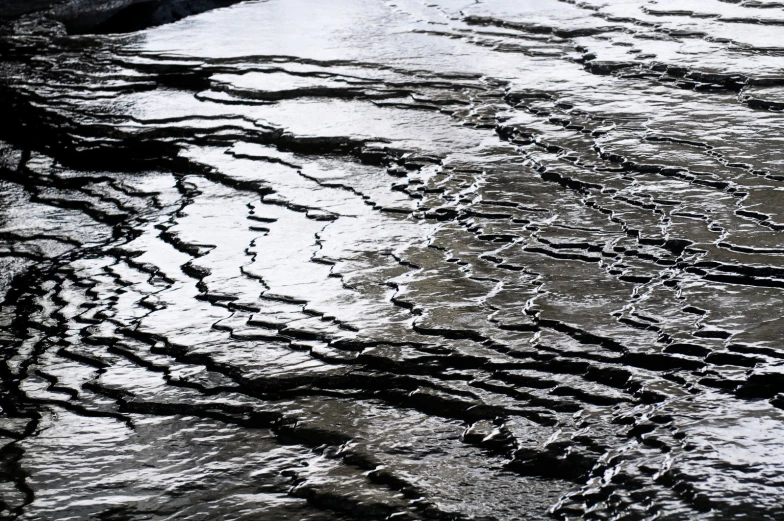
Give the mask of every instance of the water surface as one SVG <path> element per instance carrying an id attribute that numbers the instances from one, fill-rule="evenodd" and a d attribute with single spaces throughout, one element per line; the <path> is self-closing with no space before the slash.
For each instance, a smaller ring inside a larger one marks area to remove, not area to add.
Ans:
<path id="1" fill-rule="evenodd" d="M 0 310 L 2 354 L 0 516 L 12 519 L 272 519 L 289 520 L 414 519 L 495 520 L 546 519 L 782 520 L 784 337 L 784 6 L 772 2 L 566 1 L 252 0 L 132 34 L 68 36 L 58 25 L 29 16 L 8 26 L 2 36 L 2 107 L 8 118 L 0 138 Z"/>

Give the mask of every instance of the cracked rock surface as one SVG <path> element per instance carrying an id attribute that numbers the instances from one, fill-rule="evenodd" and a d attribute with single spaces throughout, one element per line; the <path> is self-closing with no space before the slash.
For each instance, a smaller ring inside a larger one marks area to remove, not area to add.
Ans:
<path id="1" fill-rule="evenodd" d="M 0 416 L 0 519 L 355 520 L 777 520 L 784 519 L 784 49 L 784 3 L 753 0 L 650 1 L 270 0 L 241 2 L 114 2 L 111 14 L 68 2 L 6 20 L 0 28 Z"/>

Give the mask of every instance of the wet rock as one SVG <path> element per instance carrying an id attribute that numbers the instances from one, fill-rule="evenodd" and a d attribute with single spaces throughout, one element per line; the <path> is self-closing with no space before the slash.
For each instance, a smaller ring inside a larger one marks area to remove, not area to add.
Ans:
<path id="1" fill-rule="evenodd" d="M 782 253 L 780 118 L 780 14 L 750 2 L 689 7 L 603 2 L 477 3 L 461 7 L 407 3 L 270 1 L 238 3 L 211 1 L 108 0 L 4 4 L 6 15 L 35 10 L 2 26 L 0 95 L 0 372 L 0 518 L 178 517 L 192 519 L 507 519 L 555 517 L 589 519 L 781 517 L 780 458 Z M 103 36 L 169 22 L 199 12 L 188 21 L 126 36 Z M 124 494 L 106 494 L 110 482 Z"/>
<path id="2" fill-rule="evenodd" d="M 67 30 L 73 34 L 96 33 L 100 34 L 132 32 L 155 26 L 174 22 L 191 15 L 234 4 L 240 0 L 61 0 L 52 2 L 54 17 L 63 22 Z"/>

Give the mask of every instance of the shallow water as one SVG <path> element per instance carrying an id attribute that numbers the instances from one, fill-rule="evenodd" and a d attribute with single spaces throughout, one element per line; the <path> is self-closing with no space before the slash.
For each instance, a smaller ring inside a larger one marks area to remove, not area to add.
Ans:
<path id="1" fill-rule="evenodd" d="M 783 519 L 784 335 L 784 4 L 706 0 L 689 2 L 457 1 L 248 1 L 132 34 L 68 36 L 59 25 L 31 16 L 4 27 L 0 102 L 7 117 L 0 132 L 0 308 L 3 388 L 0 397 L 0 517 L 12 519 L 256 519 L 311 520 L 392 519 Z"/>

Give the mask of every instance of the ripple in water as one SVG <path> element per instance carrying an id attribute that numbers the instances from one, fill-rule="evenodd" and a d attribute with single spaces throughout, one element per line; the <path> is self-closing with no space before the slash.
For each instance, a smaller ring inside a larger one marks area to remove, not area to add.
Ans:
<path id="1" fill-rule="evenodd" d="M 285 520 L 462 519 L 781 519 L 784 399 L 784 214 L 784 118 L 784 4 L 763 1 L 625 2 L 399 0 L 394 2 L 273 0 L 244 2 L 130 34 L 71 35 L 38 13 L 5 23 L 1 38 L 0 221 L 0 373 L 0 517 L 11 519 L 280 519 Z M 92 32 L 128 29 L 115 18 Z"/>

